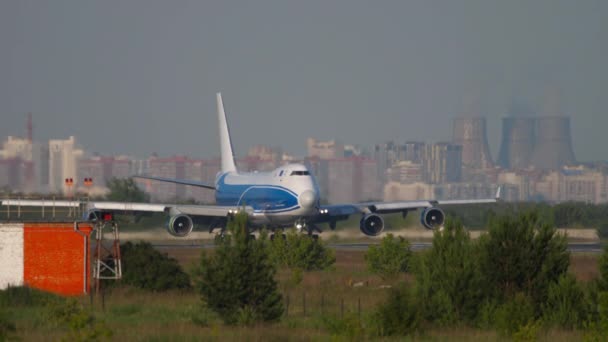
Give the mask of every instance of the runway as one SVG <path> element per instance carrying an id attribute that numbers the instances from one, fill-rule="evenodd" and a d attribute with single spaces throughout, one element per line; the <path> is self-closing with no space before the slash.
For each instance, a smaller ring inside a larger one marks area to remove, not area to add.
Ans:
<path id="1" fill-rule="evenodd" d="M 594 242 L 590 243 L 572 242 L 568 244 L 568 250 L 573 253 L 586 253 L 597 254 L 602 253 L 603 249 L 602 244 Z M 209 249 L 214 248 L 214 243 L 192 244 L 172 244 L 154 243 L 152 244 L 155 248 L 162 249 Z M 374 245 L 374 243 L 367 243 L 333 243 L 327 244 L 328 247 L 339 250 L 364 251 L 368 249 L 370 245 Z M 410 244 L 412 250 L 416 251 L 428 249 L 432 246 L 432 242 L 414 242 Z"/>

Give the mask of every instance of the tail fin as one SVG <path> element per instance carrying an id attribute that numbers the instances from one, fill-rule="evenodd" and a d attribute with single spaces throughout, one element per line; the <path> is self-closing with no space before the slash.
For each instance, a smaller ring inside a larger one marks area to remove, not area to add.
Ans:
<path id="1" fill-rule="evenodd" d="M 234 155 L 228 126 L 226 116 L 222 99 L 221 93 L 216 93 L 217 103 L 217 108 L 219 124 L 219 133 L 221 149 L 221 172 L 230 172 L 228 171 L 237 172 L 236 166 L 234 160 Z"/>

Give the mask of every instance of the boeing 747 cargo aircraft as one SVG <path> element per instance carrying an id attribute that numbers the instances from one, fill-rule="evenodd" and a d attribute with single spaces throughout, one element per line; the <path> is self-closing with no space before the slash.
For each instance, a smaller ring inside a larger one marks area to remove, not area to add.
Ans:
<path id="1" fill-rule="evenodd" d="M 271 172 L 257 172 L 249 173 L 239 172 L 236 168 L 228 124 L 221 95 L 217 93 L 217 109 L 221 154 L 221 170 L 216 177 L 215 184 L 207 184 L 192 180 L 172 179 L 142 175 L 134 177 L 205 188 L 215 191 L 216 205 L 193 205 L 134 203 L 96 201 L 88 202 L 85 219 L 94 220 L 102 217 L 106 214 L 132 214 L 156 212 L 165 213 L 169 218 L 167 226 L 168 232 L 175 236 L 184 237 L 191 233 L 195 225 L 206 227 L 210 233 L 217 229 L 223 233 L 229 217 L 241 211 L 247 213 L 252 231 L 263 226 L 273 231 L 289 227 L 294 227 L 311 235 L 321 231 L 319 225 L 326 224 L 333 230 L 337 221 L 348 219 L 352 215 L 360 215 L 360 229 L 363 234 L 370 236 L 376 236 L 382 233 L 385 225 L 382 214 L 399 213 L 406 215 L 409 211 L 420 210 L 420 223 L 429 230 L 443 226 L 445 213 L 438 207 L 443 205 L 462 204 L 495 203 L 499 196 L 499 188 L 495 198 L 474 200 L 425 200 L 390 202 L 375 202 L 322 205 L 319 198 L 320 191 L 315 179 L 304 164 L 290 164 L 282 166 Z M 4 200 L 2 205 L 51 205 L 48 201 L 44 204 L 39 201 L 28 201 Z"/>

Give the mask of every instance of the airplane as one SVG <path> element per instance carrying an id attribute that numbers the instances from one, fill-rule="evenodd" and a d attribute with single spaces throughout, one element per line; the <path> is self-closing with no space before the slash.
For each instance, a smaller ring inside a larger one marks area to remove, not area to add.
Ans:
<path id="1" fill-rule="evenodd" d="M 468 200 L 426 200 L 383 202 L 374 202 L 322 205 L 320 201 L 320 192 L 317 182 L 307 167 L 299 163 L 293 163 L 281 166 L 270 172 L 239 172 L 236 167 L 230 133 L 221 93 L 216 94 L 221 156 L 221 171 L 217 174 L 215 184 L 207 184 L 199 181 L 158 177 L 147 175 L 134 175 L 135 178 L 206 188 L 215 191 L 216 205 L 159 204 L 95 201 L 86 203 L 85 220 L 93 221 L 117 214 L 141 214 L 159 212 L 165 213 L 169 217 L 167 228 L 169 234 L 179 237 L 187 237 L 193 230 L 195 225 L 208 227 L 209 234 L 218 228 L 223 235 L 229 218 L 240 212 L 245 212 L 248 216 L 248 223 L 250 231 L 266 227 L 274 232 L 293 227 L 316 238 L 321 231 L 319 224 L 328 224 L 331 229 L 335 229 L 337 221 L 348 219 L 351 215 L 361 215 L 359 227 L 362 233 L 368 236 L 379 236 L 383 231 L 385 226 L 382 214 L 400 213 L 405 217 L 409 211 L 421 209 L 420 222 L 426 229 L 435 229 L 443 226 L 445 215 L 439 205 L 496 203 L 501 195 L 499 186 L 495 198 Z M 50 205 L 50 202 L 30 201 L 4 200 L 2 205 Z"/>

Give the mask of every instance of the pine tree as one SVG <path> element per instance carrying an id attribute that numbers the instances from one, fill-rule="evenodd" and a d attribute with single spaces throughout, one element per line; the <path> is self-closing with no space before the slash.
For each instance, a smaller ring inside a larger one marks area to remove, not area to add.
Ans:
<path id="1" fill-rule="evenodd" d="M 279 319 L 283 312 L 283 304 L 281 295 L 278 291 L 277 283 L 274 278 L 276 271 L 274 265 L 270 262 L 267 249 L 266 234 L 261 234 L 258 240 L 250 238 L 247 226 L 247 215 L 243 213 L 235 216 L 228 224 L 229 233 L 222 239 L 218 239 L 215 251 L 211 256 L 203 252 L 198 271 L 198 288 L 204 305 L 218 313 L 224 322 L 228 324 L 249 323 L 260 321 L 274 321 Z"/>

